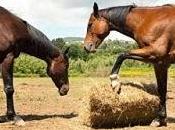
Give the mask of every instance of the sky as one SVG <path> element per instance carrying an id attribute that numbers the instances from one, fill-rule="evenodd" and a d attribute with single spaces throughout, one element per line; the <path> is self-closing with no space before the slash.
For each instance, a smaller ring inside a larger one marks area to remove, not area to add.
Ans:
<path id="1" fill-rule="evenodd" d="M 61 37 L 85 37 L 86 33 L 86 30 L 89 17 L 93 9 L 93 2 L 97 2 L 100 9 L 115 6 L 126 5 L 135 3 L 136 5 L 145 6 L 149 6 L 160 5 L 170 3 L 175 3 L 175 0 L 0 0 L 0 6 L 4 7 L 16 15 L 20 17 L 28 22 L 32 25 L 34 26 L 44 33 L 51 39 Z M 116 32 L 112 32 L 108 37 L 109 39 L 130 40 L 132 40 L 131 39 L 121 34 Z"/>

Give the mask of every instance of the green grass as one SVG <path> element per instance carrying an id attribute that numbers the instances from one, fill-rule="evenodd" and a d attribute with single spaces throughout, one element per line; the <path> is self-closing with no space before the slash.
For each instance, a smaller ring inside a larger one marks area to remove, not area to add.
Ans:
<path id="1" fill-rule="evenodd" d="M 147 76 L 154 75 L 154 71 L 153 67 L 133 67 L 127 68 L 129 67 L 123 67 L 122 69 L 121 67 L 120 74 L 121 76 L 125 77 L 140 76 Z M 174 67 L 170 67 L 169 70 L 168 76 L 169 75 L 171 77 L 175 77 L 175 68 Z"/>
<path id="2" fill-rule="evenodd" d="M 147 76 L 154 75 L 154 71 L 153 67 L 143 67 L 145 66 L 141 67 L 142 66 L 138 67 L 121 67 L 120 72 L 119 71 L 120 76 L 125 77 L 142 76 Z M 70 70 L 69 72 L 70 76 L 68 77 L 108 77 L 111 71 L 112 67 L 105 67 L 103 68 L 99 67 L 98 69 L 91 71 L 90 69 L 88 72 L 84 73 L 82 73 L 75 71 Z M 14 73 L 14 76 L 17 77 L 40 77 L 40 75 L 36 74 L 28 74 Z M 175 77 L 175 69 L 174 67 L 170 67 L 169 70 L 169 76 L 171 77 Z"/>

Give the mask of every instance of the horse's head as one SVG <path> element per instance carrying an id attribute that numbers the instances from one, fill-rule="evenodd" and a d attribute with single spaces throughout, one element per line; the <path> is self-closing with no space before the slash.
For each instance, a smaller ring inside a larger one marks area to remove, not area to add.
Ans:
<path id="1" fill-rule="evenodd" d="M 97 47 L 98 47 L 109 33 L 110 33 L 109 22 L 104 18 L 99 15 L 99 12 L 97 3 L 94 3 L 93 9 L 93 13 L 91 15 L 88 23 L 87 32 L 84 42 L 84 49 L 88 52 L 95 52 Z"/>
<path id="2" fill-rule="evenodd" d="M 58 55 L 60 56 L 57 56 L 51 59 L 50 63 L 48 65 L 47 72 L 49 76 L 50 76 L 57 87 L 61 96 L 63 96 L 67 94 L 69 90 L 69 84 L 68 75 L 68 71 L 69 63 L 67 54 L 69 49 L 68 47 L 65 52 L 60 54 Z"/>

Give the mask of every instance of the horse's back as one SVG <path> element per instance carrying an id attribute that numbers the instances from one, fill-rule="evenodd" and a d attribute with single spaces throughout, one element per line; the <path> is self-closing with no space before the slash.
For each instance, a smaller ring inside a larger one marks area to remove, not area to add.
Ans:
<path id="1" fill-rule="evenodd" d="M 163 5 L 165 6 L 149 7 L 139 7 L 134 9 L 135 14 L 136 14 L 135 16 L 137 20 L 140 19 L 137 25 L 137 30 L 136 28 L 139 37 L 141 37 L 144 42 L 149 42 L 153 41 L 159 37 L 163 34 L 165 34 L 167 35 L 173 32 L 175 32 L 175 6 L 173 5 Z"/>
<path id="2" fill-rule="evenodd" d="M 145 19 L 149 19 L 150 21 L 155 20 L 166 20 L 168 17 L 168 19 L 170 18 L 174 18 L 175 16 L 175 6 L 173 5 L 164 5 L 164 6 L 148 7 L 138 7 L 133 9 L 139 14 L 137 15 L 139 15 Z"/>
<path id="3" fill-rule="evenodd" d="M 22 38 L 27 36 L 25 35 L 28 35 L 27 29 L 25 25 L 25 24 L 22 19 L 21 19 L 4 8 L 2 7 L 0 7 L 0 51 L 2 51 L 6 49 L 8 49 L 8 47 L 12 44 L 14 44 L 17 40 L 22 39 L 24 39 Z"/>

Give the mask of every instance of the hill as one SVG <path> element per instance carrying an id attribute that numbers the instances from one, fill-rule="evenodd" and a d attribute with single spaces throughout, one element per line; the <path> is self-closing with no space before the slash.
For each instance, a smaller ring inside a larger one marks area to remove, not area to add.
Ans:
<path id="1" fill-rule="evenodd" d="M 63 38 L 65 42 L 80 41 L 83 41 L 85 39 L 81 37 L 65 37 Z"/>

